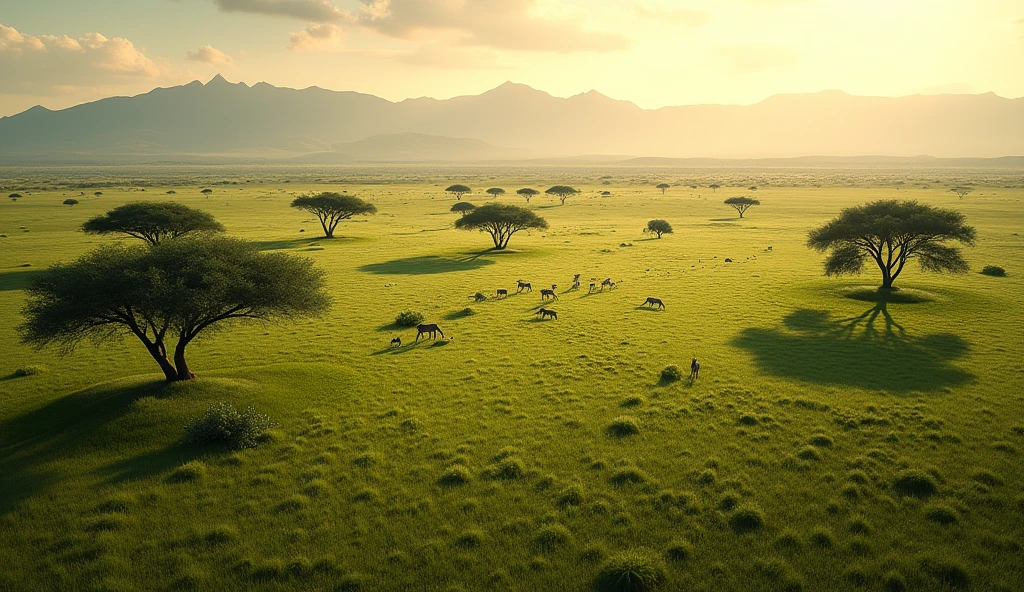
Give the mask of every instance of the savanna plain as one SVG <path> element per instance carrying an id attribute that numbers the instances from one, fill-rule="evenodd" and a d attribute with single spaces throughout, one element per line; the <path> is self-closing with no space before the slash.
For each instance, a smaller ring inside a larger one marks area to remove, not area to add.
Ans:
<path id="1" fill-rule="evenodd" d="M 660 573 L 665 590 L 974 590 L 1024 590 L 1024 359 L 1020 350 L 1024 324 L 1024 184 L 1019 173 L 925 170 L 908 172 L 524 168 L 160 169 L 3 170 L 0 235 L 0 590 L 594 590 L 609 563 L 630 561 Z M 137 340 L 83 345 L 67 357 L 18 342 L 26 286 L 39 271 L 120 239 L 81 233 L 83 221 L 129 201 L 175 201 L 209 212 L 234 236 L 311 260 L 325 272 L 333 306 L 320 319 L 229 325 L 190 346 L 190 364 L 198 379 L 169 385 Z M 843 278 L 823 277 L 822 255 L 806 248 L 807 233 L 848 207 L 884 198 L 912 199 L 962 212 L 979 233 L 966 275 L 930 274 L 908 267 L 891 298 L 877 296 L 878 272 Z M 487 234 L 457 230 L 446 187 L 454 182 L 474 188 L 462 201 L 489 203 L 488 186 L 507 190 L 497 201 L 526 206 L 549 222 L 549 229 L 517 233 L 505 251 L 493 251 Z M 219 401 L 257 409 L 276 424 L 259 447 L 238 451 L 183 443 L 184 426 Z M 288 206 L 296 196 L 326 191 L 352 194 L 376 205 L 377 214 L 344 221 L 329 241 L 311 215 Z M 418 311 L 446 336 L 424 340 L 393 322 L 402 311 Z M 541 194 L 527 204 L 514 190 L 558 184 L 581 190 L 561 204 Z M 738 194 L 760 200 L 741 220 L 722 200 Z M 659 239 L 642 231 L 650 219 L 666 219 L 675 230 Z M 1006 278 L 979 274 L 985 264 L 1006 267 Z M 697 381 L 685 379 L 693 356 L 703 365 Z M 684 369 L 681 381 L 661 378 L 670 364 Z M 617 287 L 590 294 L 588 286 L 607 278 Z M 554 284 L 558 300 L 542 302 L 539 290 Z M 947 189 L 965 183 L 974 189 L 961 200 Z M 648 296 L 664 300 L 664 311 L 640 306 Z M 558 312 L 558 320 L 538 318 L 541 305 Z M 533 292 L 515 294 L 518 279 L 533 283 Z"/>

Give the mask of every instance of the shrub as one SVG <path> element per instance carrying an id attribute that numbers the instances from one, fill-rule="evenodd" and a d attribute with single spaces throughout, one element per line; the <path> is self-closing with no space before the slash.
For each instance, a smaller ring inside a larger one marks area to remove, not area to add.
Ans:
<path id="1" fill-rule="evenodd" d="M 626 437 L 639 434 L 640 430 L 637 421 L 630 417 L 618 417 L 605 429 L 610 436 L 617 437 Z"/>
<path id="2" fill-rule="evenodd" d="M 903 495 L 925 498 L 938 493 L 938 486 L 934 477 L 930 474 L 926 472 L 918 470 L 904 470 L 899 473 L 894 482 L 894 487 L 897 492 Z"/>
<path id="3" fill-rule="evenodd" d="M 682 371 L 677 365 L 669 365 L 662 370 L 661 377 L 662 382 L 666 383 L 675 382 L 681 380 L 684 376 Z"/>
<path id="4" fill-rule="evenodd" d="M 192 420 L 185 428 L 185 444 L 225 444 L 234 449 L 239 449 L 255 447 L 263 435 L 274 426 L 268 416 L 259 413 L 251 406 L 239 413 L 231 403 L 219 402 L 212 405 L 203 416 Z"/>
<path id="5" fill-rule="evenodd" d="M 395 321 L 395 325 L 402 327 L 413 327 L 423 323 L 424 317 L 421 313 L 414 311 L 404 311 L 396 316 Z"/>
<path id="6" fill-rule="evenodd" d="M 754 506 L 744 506 L 736 510 L 730 518 L 730 524 L 734 532 L 738 534 L 742 534 L 754 532 L 761 529 L 766 524 L 762 513 L 760 509 Z"/>
<path id="7" fill-rule="evenodd" d="M 1007 275 L 1005 269 L 999 266 L 994 266 L 990 265 L 984 267 L 981 272 L 981 274 L 990 276 L 999 277 L 1004 277 Z"/>
<path id="8" fill-rule="evenodd" d="M 647 592 L 655 589 L 666 579 L 666 570 L 663 560 L 654 553 L 646 549 L 631 549 L 616 554 L 609 558 L 602 567 L 595 582 L 595 588 L 597 592 Z"/>
<path id="9" fill-rule="evenodd" d="M 16 369 L 13 374 L 14 377 L 24 377 L 31 376 L 39 374 L 43 371 L 43 368 L 39 366 L 27 366 Z"/>

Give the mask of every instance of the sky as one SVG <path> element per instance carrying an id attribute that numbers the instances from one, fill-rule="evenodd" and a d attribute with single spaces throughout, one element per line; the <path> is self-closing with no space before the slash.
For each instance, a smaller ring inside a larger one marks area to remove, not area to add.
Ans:
<path id="1" fill-rule="evenodd" d="M 1020 0 L 227 0 L 0 0 L 0 115 L 11 115 L 38 104 L 56 109 L 115 95 L 131 95 L 221 74 L 229 80 L 299 88 L 311 86 L 369 93 L 394 101 L 423 96 L 439 98 L 482 93 L 510 79 L 562 97 L 592 90 L 648 108 L 703 103 L 751 104 L 776 94 L 841 90 L 862 96 L 992 92 L 1010 98 L 1024 97 L 1024 3 Z"/>

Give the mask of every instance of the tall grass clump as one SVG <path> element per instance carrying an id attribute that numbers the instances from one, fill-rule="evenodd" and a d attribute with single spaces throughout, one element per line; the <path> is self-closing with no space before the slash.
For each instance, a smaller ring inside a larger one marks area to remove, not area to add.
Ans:
<path id="1" fill-rule="evenodd" d="M 638 422 L 634 418 L 628 417 L 618 417 L 612 421 L 606 429 L 609 436 L 620 438 L 626 437 L 639 434 L 640 430 Z"/>
<path id="2" fill-rule="evenodd" d="M 999 266 L 989 265 L 984 267 L 980 273 L 984 275 L 998 277 L 1005 277 L 1007 274 L 1004 268 Z"/>
<path id="3" fill-rule="evenodd" d="M 664 562 L 657 554 L 646 549 L 631 549 L 617 553 L 612 556 L 603 564 L 595 582 L 595 592 L 648 592 L 656 589 L 666 580 L 666 570 Z"/>
<path id="4" fill-rule="evenodd" d="M 202 445 L 211 444 L 224 444 L 233 449 L 251 448 L 257 446 L 261 437 L 275 425 L 268 416 L 258 413 L 251 405 L 240 413 L 231 403 L 219 402 L 212 405 L 202 417 L 193 419 L 185 428 L 185 443 Z"/>
<path id="5" fill-rule="evenodd" d="M 661 375 L 661 383 L 669 383 L 676 382 L 683 379 L 683 371 L 676 365 L 669 365 L 662 370 Z"/>
<path id="6" fill-rule="evenodd" d="M 894 482 L 894 489 L 899 493 L 903 495 L 922 498 L 928 497 L 938 493 L 938 485 L 934 477 L 930 474 L 926 472 L 918 470 L 905 470 L 898 473 Z"/>

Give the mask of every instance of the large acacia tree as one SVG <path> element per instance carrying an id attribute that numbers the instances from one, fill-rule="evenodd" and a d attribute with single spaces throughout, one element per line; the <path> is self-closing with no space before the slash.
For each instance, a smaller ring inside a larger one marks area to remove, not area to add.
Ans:
<path id="1" fill-rule="evenodd" d="M 569 186 L 556 185 L 546 190 L 545 193 L 549 195 L 553 195 L 559 198 L 562 205 L 564 205 L 566 199 L 571 196 L 577 194 L 579 191 Z"/>
<path id="2" fill-rule="evenodd" d="M 208 213 L 175 202 L 130 202 L 86 221 L 82 227 L 84 232 L 98 234 L 121 234 L 140 239 L 152 244 L 158 243 L 162 240 L 177 238 L 199 232 L 217 232 L 225 229 Z"/>
<path id="3" fill-rule="evenodd" d="M 490 203 L 474 210 L 455 222 L 455 228 L 467 230 L 479 230 L 487 232 L 491 235 L 495 249 L 505 249 L 512 235 L 524 229 L 544 229 L 548 227 L 548 222 L 530 210 L 510 204 Z"/>
<path id="4" fill-rule="evenodd" d="M 376 213 L 377 209 L 374 205 L 354 196 L 344 195 L 333 192 L 326 192 L 311 196 L 299 196 L 292 201 L 291 207 L 307 211 L 317 216 L 328 239 L 334 238 L 334 231 L 339 223 L 356 215 L 367 215 Z"/>
<path id="5" fill-rule="evenodd" d="M 505 190 L 501 188 L 494 188 L 490 188 L 485 191 L 494 198 L 498 197 L 505 194 Z"/>
<path id="6" fill-rule="evenodd" d="M 100 343 L 132 334 L 140 341 L 159 366 L 169 383 L 194 378 L 186 360 L 186 347 L 202 333 L 226 327 L 230 321 L 245 320 L 265 321 L 323 313 L 331 302 L 324 290 L 324 275 L 310 260 L 281 253 L 265 253 L 245 241 L 222 237 L 199 236 L 161 242 L 150 247 L 141 246 L 107 245 L 67 264 L 56 264 L 30 282 L 24 322 L 19 328 L 24 342 L 41 347 L 56 344 L 67 354 L 85 338 Z"/>
<path id="7" fill-rule="evenodd" d="M 541 193 L 538 190 L 530 188 L 520 188 L 516 193 L 526 199 L 527 203 L 529 203 L 531 198 Z"/>
<path id="8" fill-rule="evenodd" d="M 910 259 L 917 259 L 924 271 L 966 272 L 969 267 L 958 248 L 944 244 L 950 241 L 973 245 L 976 233 L 974 228 L 966 225 L 964 215 L 958 212 L 912 201 L 882 200 L 860 206 L 844 209 L 838 217 L 809 233 L 808 246 L 820 252 L 830 252 L 824 263 L 826 276 L 861 272 L 866 260 L 872 260 L 882 273 L 882 289 L 890 289 Z"/>
<path id="9" fill-rule="evenodd" d="M 724 203 L 734 208 L 738 213 L 740 218 L 743 218 L 746 210 L 753 206 L 760 205 L 760 201 L 756 199 L 742 196 L 732 197 L 725 200 Z"/>

